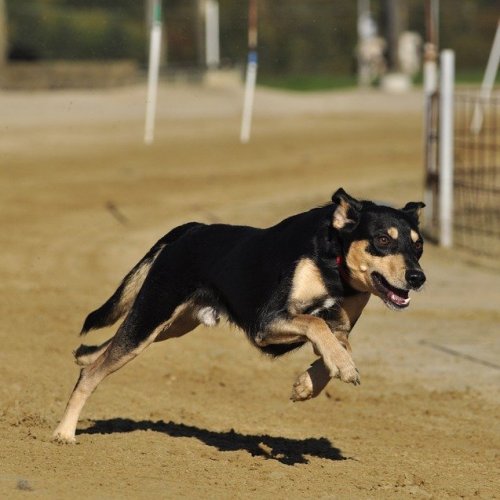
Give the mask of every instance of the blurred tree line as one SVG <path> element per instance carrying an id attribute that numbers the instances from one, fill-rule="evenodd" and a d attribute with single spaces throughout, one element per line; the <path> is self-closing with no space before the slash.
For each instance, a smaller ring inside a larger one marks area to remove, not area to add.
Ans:
<path id="1" fill-rule="evenodd" d="M 147 57 L 148 33 L 145 20 L 146 1 L 133 0 L 14 0 L 6 0 L 8 32 L 8 56 L 10 60 L 46 60 L 133 59 L 144 65 Z M 355 72 L 355 49 L 357 41 L 357 2 L 353 0 L 259 0 L 259 40 L 260 74 L 275 75 L 347 75 Z M 440 25 L 440 45 L 457 51 L 457 71 L 482 71 L 486 63 L 500 12 L 498 0 L 441 0 Z M 201 0 L 163 0 L 164 21 L 166 25 L 168 50 L 165 57 L 169 67 L 195 67 L 203 64 L 203 23 L 199 16 Z M 237 65 L 245 62 L 247 49 L 247 0 L 220 0 L 220 30 L 222 62 L 226 65 Z M 407 28 L 424 35 L 424 0 L 399 0 L 407 3 Z M 372 11 L 382 37 L 386 29 L 387 0 L 371 0 Z"/>

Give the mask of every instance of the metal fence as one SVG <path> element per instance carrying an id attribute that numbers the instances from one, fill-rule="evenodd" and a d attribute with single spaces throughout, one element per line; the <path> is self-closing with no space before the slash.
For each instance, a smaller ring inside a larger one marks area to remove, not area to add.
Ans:
<path id="1" fill-rule="evenodd" d="M 453 217 L 453 237 L 454 245 L 486 256 L 500 257 L 500 92 L 495 92 L 488 98 L 481 97 L 479 90 L 456 90 L 454 97 L 454 142 Z M 426 190 L 430 195 L 426 202 L 430 205 L 425 223 L 425 232 L 430 239 L 439 241 L 439 146 L 439 96 L 437 92 L 427 101 L 426 120 Z"/>
<path id="2" fill-rule="evenodd" d="M 461 91 L 455 93 L 454 158 L 454 238 L 455 244 L 485 255 L 500 256 L 500 92 L 488 98 L 481 98 L 477 91 Z"/>

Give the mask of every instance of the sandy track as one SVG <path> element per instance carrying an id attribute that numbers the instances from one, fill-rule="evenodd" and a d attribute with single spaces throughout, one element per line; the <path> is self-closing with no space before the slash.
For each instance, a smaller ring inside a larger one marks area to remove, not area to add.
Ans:
<path id="1" fill-rule="evenodd" d="M 190 219 L 268 225 L 292 213 L 324 202 L 340 184 L 356 195 L 397 203 L 421 198 L 421 137 L 418 94 L 406 99 L 351 92 L 305 96 L 260 91 L 253 140 L 249 148 L 238 145 L 240 90 L 163 88 L 157 142 L 150 149 L 141 145 L 143 89 L 135 88 L 87 94 L 81 92 L 0 94 L 2 138 L 0 144 L 2 251 L 0 386 L 0 494 L 7 499 L 31 494 L 44 498 L 176 497 L 243 498 L 445 498 L 498 496 L 500 372 L 498 334 L 500 295 L 497 270 L 475 266 L 473 257 L 428 247 L 423 261 L 430 283 L 405 314 L 391 313 L 374 299 L 353 332 L 353 348 L 363 383 L 358 389 L 334 381 L 317 400 L 293 405 L 288 399 L 294 377 L 315 358 L 309 347 L 276 362 L 264 358 L 248 345 L 241 333 L 228 327 L 200 329 L 184 338 L 153 346 L 130 365 L 104 381 L 83 411 L 77 446 L 57 446 L 49 441 L 78 373 L 69 353 L 79 343 L 76 334 L 86 313 L 107 298 L 122 277 L 156 239 L 174 225 Z M 88 337 L 94 343 L 112 334 L 112 329 Z"/>

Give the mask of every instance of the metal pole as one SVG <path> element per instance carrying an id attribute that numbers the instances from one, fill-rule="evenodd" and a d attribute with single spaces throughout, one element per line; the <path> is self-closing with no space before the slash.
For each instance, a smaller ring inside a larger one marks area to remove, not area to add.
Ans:
<path id="1" fill-rule="evenodd" d="M 149 56 L 148 79 L 146 110 L 145 129 L 144 142 L 149 145 L 154 141 L 154 136 L 156 108 L 161 48 L 162 29 L 161 14 L 161 0 L 154 0 L 151 2 L 152 12 L 152 20 L 150 36 L 150 49 Z"/>
<path id="2" fill-rule="evenodd" d="M 249 17 L 248 40 L 248 56 L 246 78 L 242 121 L 240 135 L 240 141 L 243 143 L 248 143 L 250 139 L 251 126 L 257 71 L 258 64 L 257 47 L 257 0 L 249 0 Z"/>
<path id="3" fill-rule="evenodd" d="M 497 73 L 500 61 L 500 19 L 497 24 L 497 28 L 492 47 L 483 79 L 480 92 L 480 97 L 475 105 L 471 127 L 471 131 L 476 134 L 480 132 L 483 122 L 483 112 L 482 107 L 489 101 Z"/>
<path id="4" fill-rule="evenodd" d="M 424 105 L 424 151 L 425 173 L 424 196 L 425 207 L 424 212 L 425 230 L 429 236 L 433 234 L 438 210 L 436 204 L 437 198 L 437 162 L 436 145 L 438 114 L 437 106 L 438 72 L 437 60 L 438 56 L 438 48 L 439 0 L 426 0 L 425 7 L 426 38 L 424 52 L 423 77 Z"/>
<path id="5" fill-rule="evenodd" d="M 206 38 L 205 42 L 206 54 L 206 64 L 209 69 L 215 69 L 219 67 L 220 63 L 220 53 L 219 30 L 219 4 L 217 0 L 206 0 L 205 7 L 205 32 Z"/>
<path id="6" fill-rule="evenodd" d="M 439 156 L 439 208 L 440 230 L 440 245 L 444 247 L 451 247 L 453 244 L 453 179 L 454 157 L 453 131 L 454 119 L 454 87 L 455 65 L 455 56 L 453 50 L 445 50 L 441 52 L 440 65 L 441 69 L 440 88 L 440 112 L 439 135 L 440 139 Z"/>
<path id="7" fill-rule="evenodd" d="M 357 9 L 358 18 L 357 22 L 358 44 L 357 48 L 358 82 L 358 86 L 367 87 L 371 84 L 371 75 L 370 64 L 363 55 L 364 45 L 369 37 L 375 35 L 375 33 L 371 33 L 372 23 L 370 9 L 370 0 L 358 0 Z"/>
<path id="8" fill-rule="evenodd" d="M 423 70 L 424 84 L 424 91 L 425 95 L 429 95 L 434 94 L 437 90 L 438 85 L 437 70 L 437 57 L 439 48 L 438 36 L 439 14 L 439 0 L 426 0 L 425 5 L 426 27 L 426 41 L 424 49 L 424 66 Z"/>

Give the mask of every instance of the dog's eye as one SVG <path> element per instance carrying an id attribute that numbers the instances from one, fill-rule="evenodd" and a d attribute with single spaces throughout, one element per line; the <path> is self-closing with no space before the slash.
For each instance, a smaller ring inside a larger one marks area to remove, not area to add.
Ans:
<path id="1" fill-rule="evenodd" d="M 423 242 L 421 240 L 417 240 L 414 244 L 416 250 L 418 250 L 418 251 L 422 250 L 423 246 Z"/>
<path id="2" fill-rule="evenodd" d="M 391 239 L 389 236 L 383 235 L 381 235 L 376 237 L 376 241 L 379 246 L 383 247 L 387 247 L 391 243 Z"/>

